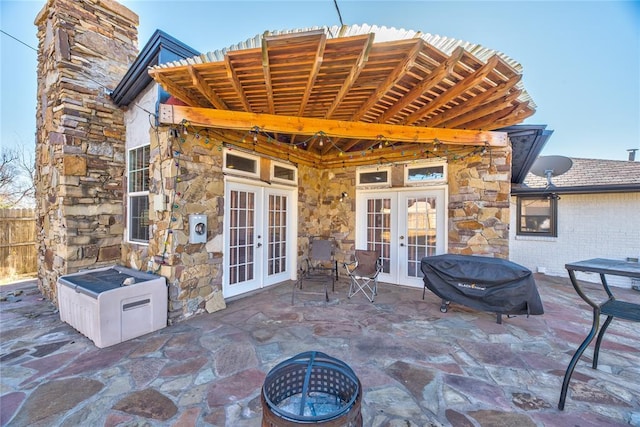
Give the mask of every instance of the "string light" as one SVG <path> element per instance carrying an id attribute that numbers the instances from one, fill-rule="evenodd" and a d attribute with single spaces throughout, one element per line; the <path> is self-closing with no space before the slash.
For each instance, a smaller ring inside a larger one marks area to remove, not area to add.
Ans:
<path id="1" fill-rule="evenodd" d="M 163 254 L 159 257 L 155 257 L 154 262 L 160 267 L 167 264 L 167 253 L 171 243 L 172 229 L 182 216 L 178 212 L 181 207 L 180 199 L 185 200 L 182 192 L 178 191 L 178 186 L 183 180 L 180 174 L 180 165 L 184 151 L 182 146 L 185 142 L 192 124 L 184 119 L 178 128 L 173 128 L 169 130 L 172 159 L 176 169 L 173 186 L 173 198 L 169 215 L 170 221 L 166 231 Z M 410 151 L 414 159 L 409 162 L 404 162 L 404 167 L 408 167 L 408 163 L 413 163 L 419 160 L 417 157 L 446 159 L 452 161 L 458 161 L 471 156 L 479 155 L 483 156 L 489 151 L 490 172 L 497 167 L 493 164 L 492 151 L 487 142 L 482 146 L 471 149 L 467 146 L 463 146 L 456 152 L 450 150 L 447 144 L 443 154 L 439 152 L 440 145 L 448 143 L 435 138 L 432 142 L 432 150 L 418 150 Z M 350 160 L 354 160 L 354 153 L 346 152 L 321 130 L 306 139 L 295 143 L 283 144 L 288 148 L 296 150 L 300 147 L 308 148 L 310 142 L 316 140 L 319 147 L 324 147 L 325 143 L 329 144 L 333 149 L 337 150 L 337 157 L 343 157 L 347 154 Z M 245 143 L 247 135 L 251 135 L 255 151 L 260 140 L 259 136 L 263 134 L 265 143 L 282 147 L 283 143 L 255 125 L 240 139 L 241 143 Z M 382 135 L 377 135 L 377 142 L 366 149 L 361 149 L 360 153 L 363 158 L 385 148 L 395 150 L 395 144 Z M 210 144 L 210 129 L 193 129 L 193 138 L 198 141 L 203 139 L 205 144 Z M 378 167 L 389 165 L 397 165 L 403 163 L 401 159 L 391 160 L 379 155 L 378 160 Z M 217 150 L 221 152 L 224 144 L 218 136 Z M 340 196 L 341 201 L 347 198 L 345 191 Z M 346 164 L 343 158 L 341 168 L 346 169 Z M 405 156 L 407 151 L 401 150 L 401 156 Z M 233 146 L 228 146 L 229 151 L 233 151 Z M 317 160 L 314 166 L 319 167 Z M 213 131 L 214 135 L 220 135 Z M 289 151 L 286 158 L 289 159 Z"/>
<path id="2" fill-rule="evenodd" d="M 322 130 L 318 131 L 305 139 L 294 142 L 281 142 L 269 132 L 262 129 L 258 126 L 254 126 L 241 137 L 239 141 L 243 145 L 247 140 L 247 136 L 250 136 L 254 146 L 253 151 L 260 144 L 273 144 L 286 150 L 287 159 L 290 160 L 290 152 L 301 148 L 308 149 L 310 142 L 316 141 L 319 148 L 325 148 L 328 143 L 339 158 L 348 153 L 349 159 L 354 160 L 354 154 L 346 152 L 339 146 Z M 467 146 L 463 146 L 456 150 L 450 147 L 448 143 L 438 138 L 433 138 L 431 150 L 407 151 L 407 148 L 401 150 L 400 155 L 405 156 L 409 155 L 414 163 L 419 158 L 429 159 L 434 158 L 446 159 L 450 161 L 459 161 L 471 156 L 479 154 L 483 156 L 488 152 L 491 156 L 491 151 L 488 142 L 484 142 L 484 146 L 471 149 Z M 376 151 L 387 149 L 395 150 L 396 145 L 383 135 L 377 135 L 375 144 L 360 150 L 360 157 L 366 157 L 370 153 L 374 156 Z M 209 129 L 194 129 L 193 134 L 196 139 L 200 139 L 206 131 L 205 144 L 209 143 Z M 193 124 L 183 119 L 180 125 L 183 134 L 189 134 L 188 130 Z M 221 151 L 225 144 L 219 140 L 216 150 Z M 388 164 L 394 164 L 402 160 L 398 158 L 395 162 L 389 161 Z M 444 144 L 446 148 L 443 153 L 440 147 Z M 183 136 L 179 141 L 184 144 L 185 140 Z M 228 150 L 233 150 L 233 146 L 229 144 Z M 492 157 L 489 164 L 493 164 Z M 260 140 L 261 134 L 264 138 Z"/>
<path id="3" fill-rule="evenodd" d="M 320 130 L 305 139 L 294 142 L 283 142 L 274 137 L 272 133 L 264 130 L 257 126 L 253 126 L 239 140 L 240 144 L 245 144 L 249 135 L 254 145 L 253 151 L 260 144 L 272 144 L 286 150 L 287 159 L 290 159 L 291 150 L 295 151 L 301 148 L 308 149 L 310 142 L 316 141 L 319 148 L 325 148 L 328 143 L 338 158 L 348 154 L 350 159 L 354 158 L 354 153 L 348 153 L 334 142 L 324 131 Z M 419 158 L 445 158 L 452 162 L 464 159 L 469 156 L 479 154 L 483 155 L 490 151 L 489 145 L 486 141 L 483 147 L 470 150 L 469 146 L 463 146 L 458 150 L 449 149 L 447 142 L 434 137 L 431 150 L 408 151 L 404 148 L 400 153 L 401 157 L 408 154 L 415 160 Z M 375 144 L 368 147 L 364 150 L 360 150 L 360 157 L 366 157 L 370 153 L 374 156 L 376 151 L 387 149 L 396 150 L 396 145 L 383 135 L 377 135 Z M 193 135 L 202 137 L 206 131 L 205 144 L 210 140 L 209 129 L 193 129 Z M 185 120 L 180 124 L 184 130 L 193 125 Z M 219 140 L 216 150 L 221 151 L 225 144 Z M 443 144 L 448 147 L 441 153 L 441 148 Z M 233 146 L 229 145 L 226 149 L 233 150 Z M 262 140 L 259 135 L 264 136 Z M 180 141 L 184 143 L 184 138 Z M 233 144 L 233 140 L 228 142 Z"/>

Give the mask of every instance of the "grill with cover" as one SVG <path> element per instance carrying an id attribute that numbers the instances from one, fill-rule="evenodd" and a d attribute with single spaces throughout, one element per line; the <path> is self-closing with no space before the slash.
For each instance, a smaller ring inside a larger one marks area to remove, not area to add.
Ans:
<path id="1" fill-rule="evenodd" d="M 544 313 L 543 307 L 531 270 L 508 260 L 478 256 L 451 254 L 424 257 L 421 261 L 421 268 L 424 275 L 424 286 L 442 299 L 441 311 L 445 313 L 451 301 L 482 311 L 495 312 L 497 316 L 497 322 L 501 323 L 501 314 L 514 315 L 522 314 L 531 315 L 539 315 Z M 425 295 L 423 289 L 423 300 Z"/>

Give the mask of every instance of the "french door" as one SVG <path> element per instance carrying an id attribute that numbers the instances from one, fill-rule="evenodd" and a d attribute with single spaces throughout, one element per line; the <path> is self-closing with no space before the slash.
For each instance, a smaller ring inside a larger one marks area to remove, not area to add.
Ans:
<path id="1" fill-rule="evenodd" d="M 227 298 L 255 290 L 293 278 L 292 274 L 295 270 L 295 246 L 296 238 L 294 200 L 295 192 L 287 188 L 280 189 L 239 182 L 227 181 L 225 188 L 225 250 L 223 258 L 223 296 Z"/>
<path id="2" fill-rule="evenodd" d="M 359 191 L 356 200 L 356 248 L 380 250 L 383 262 L 383 270 L 379 277 L 379 281 L 423 288 L 423 275 L 420 264 L 423 257 L 446 253 L 446 228 L 445 189 L 429 189 L 412 189 L 404 191 Z"/>

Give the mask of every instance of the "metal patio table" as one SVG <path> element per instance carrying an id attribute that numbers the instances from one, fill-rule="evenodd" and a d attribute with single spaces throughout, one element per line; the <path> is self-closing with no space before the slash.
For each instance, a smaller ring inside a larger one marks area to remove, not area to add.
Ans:
<path id="1" fill-rule="evenodd" d="M 614 318 L 637 322 L 640 322 L 640 304 L 620 300 L 616 299 L 608 284 L 605 275 L 622 276 L 640 279 L 640 263 L 636 261 L 630 261 L 596 258 L 567 264 L 565 266 L 569 274 L 571 282 L 577 293 L 593 310 L 593 317 L 592 328 L 587 336 L 575 353 L 566 370 L 562 386 L 558 408 L 563 411 L 565 403 L 568 386 L 576 364 L 597 333 L 598 335 L 595 346 L 592 366 L 593 370 L 597 368 L 599 350 L 604 335 L 608 327 Z M 598 302 L 587 296 L 576 278 L 576 271 L 598 273 L 600 277 L 601 284 L 608 297 L 605 301 Z M 608 316 L 598 334 L 600 314 Z"/>

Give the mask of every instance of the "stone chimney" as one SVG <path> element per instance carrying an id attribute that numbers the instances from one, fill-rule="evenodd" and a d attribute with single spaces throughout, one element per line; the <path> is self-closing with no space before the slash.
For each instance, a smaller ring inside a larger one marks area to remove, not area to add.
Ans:
<path id="1" fill-rule="evenodd" d="M 123 179 L 125 164 L 125 133 L 123 113 L 108 97 L 136 57 L 138 15 L 113 0 L 48 0 L 34 22 L 38 30 L 38 75 L 36 133 L 36 198 L 39 287 L 45 297 L 56 301 L 56 281 L 62 275 L 85 269 L 120 263 L 125 216 Z"/>

